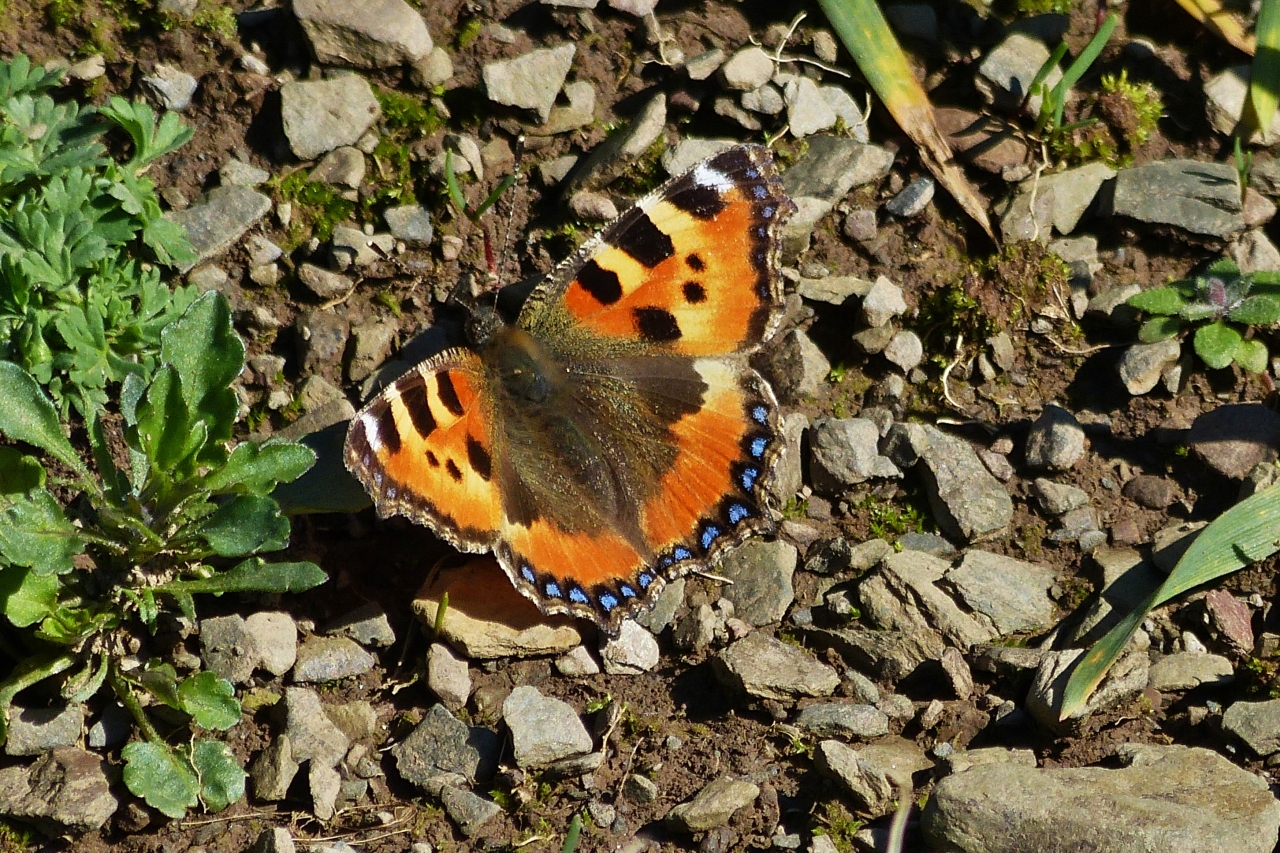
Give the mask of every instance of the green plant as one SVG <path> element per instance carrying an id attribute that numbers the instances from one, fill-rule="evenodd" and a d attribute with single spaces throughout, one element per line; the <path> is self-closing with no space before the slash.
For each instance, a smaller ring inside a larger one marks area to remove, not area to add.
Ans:
<path id="1" fill-rule="evenodd" d="M 161 280 L 159 268 L 142 260 L 171 264 L 190 262 L 195 256 L 181 227 L 163 218 L 153 183 L 143 175 L 148 165 L 186 142 L 192 133 L 170 113 L 158 122 L 149 106 L 116 98 L 98 111 L 55 101 L 45 93 L 57 83 L 60 74 L 32 67 L 25 55 L 0 65 L 0 356 L 19 363 L 47 388 L 65 415 L 71 405 L 82 415 L 106 402 L 107 391 L 132 374 L 148 380 L 156 366 L 161 328 L 182 313 L 197 295 L 193 287 L 171 291 Z M 122 165 L 109 158 L 99 139 L 109 126 L 102 118 L 125 130 L 133 144 L 132 157 Z"/>
<path id="2" fill-rule="evenodd" d="M 118 400 L 118 416 L 93 407 L 87 413 L 83 456 L 66 436 L 53 402 L 30 375 L 14 362 L 0 361 L 0 435 L 20 446 L 0 446 L 0 607 L 14 630 L 4 649 L 14 662 L 0 686 L 0 740 L 15 695 L 34 684 L 54 679 L 67 701 L 84 702 L 107 684 L 132 715 L 144 738 L 124 749 L 126 785 L 162 813 L 177 818 L 199 802 L 215 811 L 242 796 L 244 774 L 224 743 L 199 736 L 201 730 L 229 728 L 239 720 L 240 708 L 229 683 L 209 672 L 182 678 L 168 664 L 128 670 L 123 659 L 159 628 L 161 616 L 176 611 L 195 621 L 195 593 L 298 591 L 322 582 L 326 575 L 312 563 L 266 563 L 258 555 L 286 547 L 290 526 L 271 494 L 277 483 L 295 480 L 315 462 L 313 451 L 294 442 L 232 443 L 238 403 L 230 385 L 244 367 L 244 346 L 232 329 L 228 303 L 219 293 L 208 293 L 161 331 L 158 363 L 149 381 L 136 372 L 126 375 Z M 163 734 L 141 703 L 144 694 L 182 713 L 179 724 L 169 720 Z M 37 449 L 43 458 L 22 451 L 22 445 Z"/>
<path id="3" fill-rule="evenodd" d="M 1233 160 L 1241 193 L 1242 201 L 1251 176 L 1253 161 L 1253 152 L 1244 149 L 1241 139 L 1237 136 L 1233 140 Z"/>
<path id="4" fill-rule="evenodd" d="M 1280 272 L 1264 271 L 1242 274 L 1230 259 L 1222 259 L 1213 263 L 1201 274 L 1136 294 L 1127 301 L 1129 305 L 1152 315 L 1139 329 L 1139 339 L 1146 344 L 1175 337 L 1196 326 L 1193 341 L 1195 351 L 1209 368 L 1222 369 L 1234 362 L 1255 374 L 1266 370 L 1269 352 L 1263 340 L 1245 337 L 1251 327 L 1280 323 Z"/>
<path id="5" fill-rule="evenodd" d="M 1058 159 L 1069 165 L 1098 160 L 1113 166 L 1123 166 L 1132 159 L 1132 152 L 1147 142 L 1164 110 L 1162 99 L 1152 83 L 1129 81 L 1126 68 L 1119 75 L 1105 74 L 1101 77 L 1099 94 L 1087 100 L 1081 112 L 1086 117 L 1047 135 L 1048 147 Z"/>
<path id="6" fill-rule="evenodd" d="M 1118 23 L 1118 17 L 1112 12 L 1106 19 L 1090 41 L 1063 74 L 1059 81 L 1050 89 L 1046 82 L 1049 75 L 1065 56 L 1067 51 L 1066 42 L 1060 43 L 1038 71 L 1028 89 L 1028 98 L 1039 96 L 1041 100 L 1035 127 L 1038 133 L 1059 131 L 1063 129 L 1062 120 L 1068 93 L 1098 58 Z"/>

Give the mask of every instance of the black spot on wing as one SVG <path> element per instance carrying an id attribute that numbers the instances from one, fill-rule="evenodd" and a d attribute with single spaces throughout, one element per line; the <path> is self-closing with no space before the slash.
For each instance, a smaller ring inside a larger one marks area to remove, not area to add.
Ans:
<path id="1" fill-rule="evenodd" d="M 448 411 L 456 417 L 461 417 L 465 411 L 458 397 L 450 375 L 448 371 L 443 371 L 437 374 L 438 393 L 442 403 Z"/>
<path id="2" fill-rule="evenodd" d="M 390 406 L 384 406 L 377 416 L 376 425 L 377 440 L 379 445 L 386 448 L 392 454 L 398 453 L 401 448 L 401 438 Z"/>
<path id="3" fill-rule="evenodd" d="M 438 458 L 433 451 L 428 449 L 425 454 L 429 465 L 434 468 L 439 467 L 440 463 Z"/>
<path id="4" fill-rule="evenodd" d="M 486 482 L 490 480 L 492 472 L 492 460 L 490 454 L 482 444 L 468 434 L 466 438 L 466 445 L 468 461 L 472 469 Z"/>
<path id="5" fill-rule="evenodd" d="M 621 222 L 619 228 L 611 237 L 610 243 L 646 267 L 652 269 L 674 254 L 674 246 L 670 237 L 658 228 L 643 210 L 636 208 L 628 215 L 629 221 Z"/>
<path id="6" fill-rule="evenodd" d="M 658 307 L 641 307 L 633 309 L 637 328 L 641 336 L 647 341 L 654 343 L 665 343 L 678 340 L 682 334 L 675 316 L 668 311 Z"/>
<path id="7" fill-rule="evenodd" d="M 690 269 L 697 272 L 701 272 L 705 270 L 705 263 L 701 256 L 696 253 L 690 253 L 685 260 Z"/>
<path id="8" fill-rule="evenodd" d="M 693 174 L 688 174 L 673 189 L 668 199 L 673 206 L 700 220 L 712 219 L 721 213 L 727 205 L 727 201 L 719 189 L 714 186 L 699 184 L 694 180 Z"/>
<path id="9" fill-rule="evenodd" d="M 706 293 L 705 289 L 700 283 L 693 281 L 688 281 L 682 287 L 683 294 L 686 301 L 690 304 L 698 304 L 706 301 Z"/>
<path id="10" fill-rule="evenodd" d="M 577 274 L 576 279 L 585 291 L 603 306 L 611 305 L 619 300 L 623 294 L 622 288 L 616 272 L 602 268 L 593 260 L 588 260 Z"/>
<path id="11" fill-rule="evenodd" d="M 456 482 L 461 482 L 462 478 L 462 472 L 451 458 L 446 463 L 446 469 L 452 479 Z"/>
<path id="12" fill-rule="evenodd" d="M 425 438 L 436 429 L 437 423 L 431 411 L 423 382 L 418 382 L 403 390 L 400 395 L 400 399 L 409 415 L 415 429 L 420 436 Z"/>

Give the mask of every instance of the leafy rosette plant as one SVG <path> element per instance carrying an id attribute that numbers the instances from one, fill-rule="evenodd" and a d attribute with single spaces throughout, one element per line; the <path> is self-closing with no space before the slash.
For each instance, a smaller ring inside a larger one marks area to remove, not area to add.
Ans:
<path id="1" fill-rule="evenodd" d="M 1139 337 L 1142 342 L 1151 343 L 1175 337 L 1194 327 L 1193 345 L 1196 353 L 1208 367 L 1215 369 L 1225 368 L 1234 362 L 1250 372 L 1260 373 L 1266 370 L 1269 353 L 1265 342 L 1249 335 L 1254 328 L 1280 323 L 1280 271 L 1262 271 L 1243 274 L 1231 260 L 1223 259 L 1213 263 L 1201 274 L 1142 292 L 1131 297 L 1126 304 L 1152 315 L 1140 328 Z"/>
<path id="2" fill-rule="evenodd" d="M 200 732 L 231 728 L 241 716 L 231 683 L 208 671 L 181 678 L 172 665 L 149 657 L 146 638 L 155 633 L 166 610 L 195 621 L 195 593 L 303 591 L 324 581 L 324 572 L 309 562 L 266 563 L 260 555 L 286 547 L 291 526 L 271 494 L 278 483 L 295 480 L 314 464 L 314 452 L 299 443 L 271 440 L 261 444 L 231 441 L 238 405 L 231 385 L 243 368 L 245 348 L 232 329 L 229 305 L 221 295 L 209 292 L 160 332 L 157 365 L 150 380 L 131 372 L 123 382 L 118 415 L 89 408 L 82 454 L 65 434 L 55 404 L 30 374 L 13 361 L 0 361 L 0 432 L 11 444 L 0 447 L 0 607 L 14 630 L 0 647 L 14 662 L 0 686 L 0 739 L 16 693 L 49 680 L 69 702 L 83 702 L 107 686 L 132 715 L 143 738 L 123 749 L 125 785 L 162 813 L 177 817 L 199 804 L 216 811 L 243 796 L 245 773 L 224 743 Z"/>

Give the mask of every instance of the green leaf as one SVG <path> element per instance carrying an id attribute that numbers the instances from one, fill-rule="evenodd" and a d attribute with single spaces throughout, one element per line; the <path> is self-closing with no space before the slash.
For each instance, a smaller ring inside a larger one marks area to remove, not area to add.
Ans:
<path id="1" fill-rule="evenodd" d="M 187 408 L 183 398 L 179 375 L 172 365 L 165 364 L 157 371 L 136 412 L 138 445 L 153 467 L 165 472 L 172 472 L 187 455 L 189 441 L 195 433 L 189 426 Z"/>
<path id="2" fill-rule="evenodd" d="M 188 760 L 165 744 L 149 742 L 135 742 L 127 745 L 121 752 L 125 763 L 123 777 L 126 785 L 132 793 L 143 798 L 146 803 L 170 818 L 180 818 L 199 803 L 200 780 Z"/>
<path id="3" fill-rule="evenodd" d="M 273 440 L 260 445 L 248 441 L 236 445 L 225 466 L 205 477 L 204 487 L 212 493 L 241 492 L 257 495 L 268 495 L 278 483 L 294 481 L 309 470 L 315 462 L 316 454 L 310 448 L 298 443 Z"/>
<path id="4" fill-rule="evenodd" d="M 1142 291 L 1128 298 L 1127 305 L 1149 313 L 1163 315 L 1177 315 L 1186 303 L 1186 299 L 1183 294 L 1173 287 L 1157 287 Z"/>
<path id="5" fill-rule="evenodd" d="M 230 438 L 238 407 L 235 396 L 229 387 L 243 369 L 245 351 L 243 343 L 233 330 L 229 305 L 221 294 L 211 291 L 193 302 L 179 319 L 165 327 L 161 334 L 161 360 L 173 365 L 180 377 L 183 394 L 187 402 L 192 422 L 203 421 L 208 429 L 207 440 L 210 445 L 216 445 Z"/>
<path id="6" fill-rule="evenodd" d="M 25 628 L 38 622 L 55 612 L 61 583 L 56 575 L 39 575 L 29 568 L 20 566 L 7 566 L 0 570 L 0 600 L 3 604 L 3 611 L 14 627 Z"/>
<path id="7" fill-rule="evenodd" d="M 6 361 L 0 361 L 0 423 L 0 432 L 12 440 L 26 442 L 44 451 L 72 469 L 84 479 L 89 479 L 88 471 L 63 433 L 55 407 L 32 377 L 16 364 Z"/>
<path id="8" fill-rule="evenodd" d="M 1245 298 L 1229 312 L 1227 316 L 1231 321 L 1250 326 L 1269 325 L 1280 321 L 1280 297 L 1265 295 L 1254 295 Z"/>
<path id="9" fill-rule="evenodd" d="M 1254 373 L 1261 373 L 1266 372 L 1269 355 L 1268 349 L 1265 343 L 1256 339 L 1242 340 L 1234 357 L 1235 362 L 1248 371 Z"/>
<path id="10" fill-rule="evenodd" d="M 191 760 L 200 778 L 200 796 L 209 812 L 219 812 L 244 797 L 246 773 L 236 760 L 227 744 L 219 741 L 200 739 L 192 743 Z"/>
<path id="11" fill-rule="evenodd" d="M 241 707 L 234 694 L 234 686 L 227 680 L 210 671 L 204 671 L 184 679 L 178 686 L 177 690 L 180 707 L 194 718 L 195 722 L 203 728 L 214 730 L 230 730 L 240 719 Z"/>
<path id="12" fill-rule="evenodd" d="M 217 555 L 224 556 L 241 556 L 259 552 L 279 550 L 287 545 L 290 526 L 288 520 L 281 515 L 277 504 L 272 498 L 253 495 L 237 495 L 191 529 L 191 534 L 204 539 Z"/>
<path id="13" fill-rule="evenodd" d="M 155 592 L 173 594 L 218 594 L 230 592 L 257 592 L 276 593 L 299 592 L 310 589 L 326 581 L 328 577 L 322 569 L 310 562 L 279 563 L 266 563 L 258 557 L 244 561 L 230 570 L 218 573 L 208 578 L 169 582 L 155 587 Z"/>
<path id="14" fill-rule="evenodd" d="M 1177 317 L 1156 316 L 1145 322 L 1140 328 L 1138 338 L 1143 343 L 1154 343 L 1174 337 L 1181 331 L 1184 325 L 1183 321 Z"/>
<path id="15" fill-rule="evenodd" d="M 44 486 L 46 481 L 44 468 L 33 458 L 12 447 L 0 447 L 0 495 L 22 494 Z"/>
<path id="16" fill-rule="evenodd" d="M 1271 555 L 1280 547 L 1280 486 L 1271 486 L 1238 503 L 1204 528 L 1176 565 L 1163 584 L 1092 647 L 1077 663 L 1063 692 L 1060 719 L 1067 719 L 1082 708 L 1150 610 L 1193 588 L 1218 579 Z"/>
<path id="17" fill-rule="evenodd" d="M 7 561 L 22 566 L 28 566 L 41 575 L 64 574 L 73 570 L 72 557 L 84 550 L 84 542 L 77 528 L 67 519 L 60 504 L 47 490 L 38 489 L 21 496 L 8 496 L 7 506 L 0 510 L 0 553 Z"/>
<path id="18" fill-rule="evenodd" d="M 182 703 L 179 697 L 177 676 L 176 669 L 170 664 L 150 665 L 138 675 L 137 680 L 138 684 L 167 706 L 176 709 L 182 709 Z"/>
<path id="19" fill-rule="evenodd" d="M 1223 322 L 1217 322 L 1202 327 L 1196 331 L 1194 338 L 1194 347 L 1196 352 L 1208 367 L 1215 369 L 1225 368 L 1232 363 L 1243 337 L 1239 331 Z"/>

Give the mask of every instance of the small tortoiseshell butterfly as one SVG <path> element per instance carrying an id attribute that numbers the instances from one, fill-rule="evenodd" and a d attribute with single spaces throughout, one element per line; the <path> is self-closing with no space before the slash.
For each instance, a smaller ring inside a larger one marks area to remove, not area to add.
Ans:
<path id="1" fill-rule="evenodd" d="M 748 364 L 748 356 L 773 334 L 782 316 L 782 294 L 778 271 L 781 222 L 794 210 L 765 147 L 744 145 L 719 153 L 645 197 L 552 271 L 528 298 L 514 323 L 506 325 L 492 309 L 476 312 L 469 327 L 472 348 L 453 348 L 423 362 L 384 390 L 352 422 L 345 445 L 346 466 L 367 488 L 381 517 L 398 513 L 428 526 L 462 552 L 492 551 L 517 588 L 547 612 L 586 615 L 615 637 L 625 615 L 650 604 L 666 580 L 708 566 L 750 534 L 770 529 L 764 489 L 780 446 L 777 402 L 767 382 Z"/>

